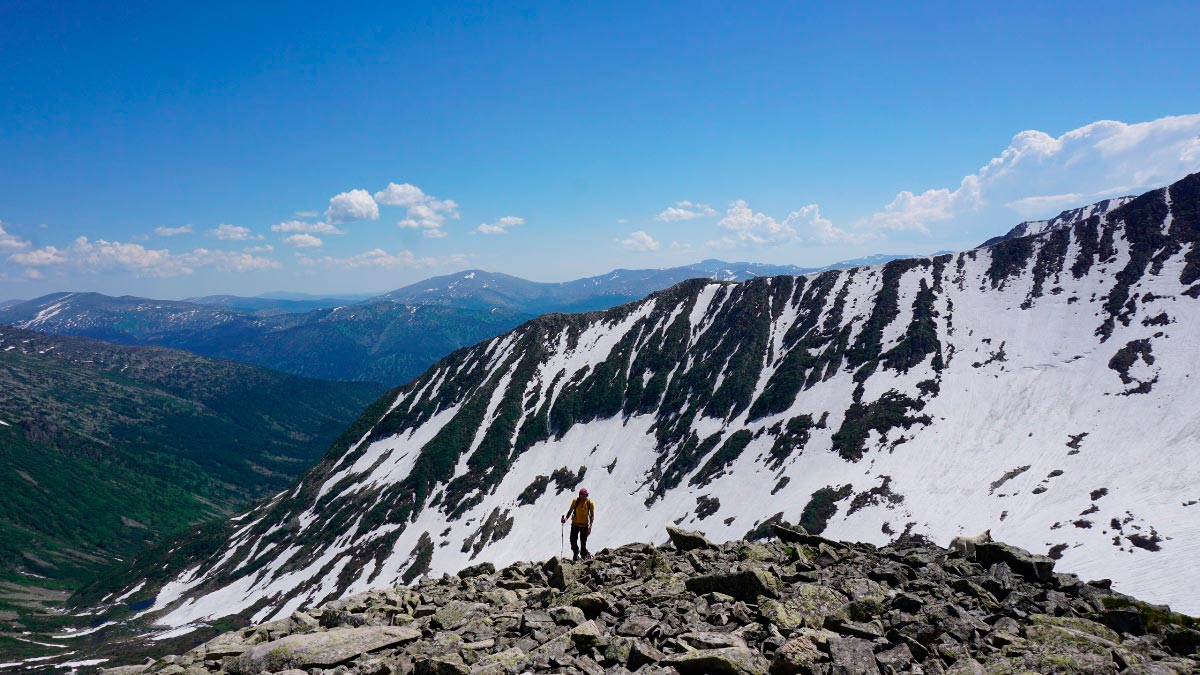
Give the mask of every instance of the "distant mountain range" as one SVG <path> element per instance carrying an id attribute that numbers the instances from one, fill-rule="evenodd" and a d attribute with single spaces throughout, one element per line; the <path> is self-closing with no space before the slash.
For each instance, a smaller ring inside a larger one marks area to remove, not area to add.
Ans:
<path id="1" fill-rule="evenodd" d="M 664 269 L 614 270 L 606 274 L 558 283 L 536 282 L 505 274 L 471 270 L 424 280 L 384 294 L 376 298 L 406 304 L 436 305 L 485 309 L 497 307 L 531 315 L 559 312 L 580 312 L 606 309 L 642 298 L 649 294 L 688 279 L 703 278 L 724 281 L 743 281 L 757 277 L 795 275 L 877 264 L 909 256 L 875 255 L 870 257 L 839 262 L 822 268 L 805 268 L 796 266 L 710 260 L 690 265 Z"/>
<path id="2" fill-rule="evenodd" d="M 85 336 L 120 344 L 167 346 L 206 356 L 231 359 L 305 376 L 331 380 L 356 380 L 395 384 L 409 379 L 435 360 L 456 349 L 503 332 L 531 317 L 499 309 L 493 311 L 436 306 L 409 306 L 380 301 L 294 313 L 273 314 L 184 301 L 162 301 L 128 296 L 114 297 L 93 293 L 58 293 L 0 310 L 0 322 L 49 333 Z"/>
<path id="3" fill-rule="evenodd" d="M 667 269 L 617 270 L 604 275 L 560 283 L 535 282 L 504 274 L 472 270 L 425 280 L 378 296 L 333 298 L 279 293 L 256 297 L 217 295 L 175 301 L 85 293 L 57 293 L 0 308 L 0 322 L 48 333 L 85 336 L 121 344 L 168 346 L 206 356 L 231 359 L 321 379 L 373 381 L 393 385 L 408 381 L 445 354 L 507 331 L 538 314 L 599 310 L 634 301 L 687 279 L 705 278 L 723 281 L 740 281 L 765 276 L 794 275 L 883 263 L 905 256 L 878 255 L 816 268 L 709 260 L 692 265 Z"/>
<path id="4" fill-rule="evenodd" d="M 341 432 L 383 389 L 373 383 L 327 382 L 285 374 L 250 365 L 204 358 L 186 352 L 152 347 L 119 346 L 85 338 L 55 336 L 0 325 L 0 620 L 15 611 L 30 629 L 29 607 L 12 588 L 70 591 L 119 560 L 130 558 L 148 543 L 198 520 L 227 514 L 253 500 L 285 488 L 324 453 Z M 40 591 L 28 595 L 25 600 L 50 597 Z"/>

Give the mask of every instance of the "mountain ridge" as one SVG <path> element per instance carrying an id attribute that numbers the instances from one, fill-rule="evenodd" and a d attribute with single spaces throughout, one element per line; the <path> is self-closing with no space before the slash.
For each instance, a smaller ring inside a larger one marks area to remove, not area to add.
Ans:
<path id="1" fill-rule="evenodd" d="M 806 276 L 764 278 L 736 284 L 694 279 L 602 313 L 544 315 L 502 336 L 452 353 L 414 381 L 391 392 L 353 427 L 354 442 L 336 447 L 288 493 L 256 508 L 217 551 L 153 594 L 145 618 L 176 628 L 228 614 L 261 621 L 325 599 L 485 560 L 501 564 L 551 551 L 545 528 L 566 505 L 562 492 L 587 479 L 607 522 L 623 524 L 613 544 L 670 523 L 703 524 L 720 540 L 734 539 L 769 521 L 808 519 L 836 537 L 881 543 L 908 532 L 945 540 L 954 534 L 988 528 L 1030 550 L 1049 550 L 1074 572 L 1113 578 L 1120 589 L 1196 612 L 1200 597 L 1185 593 L 1200 546 L 1196 465 L 1187 457 L 1200 430 L 1186 411 L 1200 352 L 1193 346 L 1200 327 L 1200 174 L 1071 225 L 965 252 Z M 305 525 L 300 533 L 282 527 L 293 519 Z M 596 490 L 596 481 L 628 488 Z"/>

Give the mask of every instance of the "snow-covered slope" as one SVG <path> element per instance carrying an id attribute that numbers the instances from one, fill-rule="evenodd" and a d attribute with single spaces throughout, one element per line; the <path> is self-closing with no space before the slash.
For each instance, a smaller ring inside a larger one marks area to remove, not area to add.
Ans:
<path id="1" fill-rule="evenodd" d="M 1034 235 L 1056 229 L 1070 227 L 1096 216 L 1103 218 L 1111 211 L 1120 207 L 1131 201 L 1134 197 L 1128 196 L 1108 199 L 1082 207 L 1067 210 L 1050 219 L 1034 221 L 1027 221 L 1020 223 L 1005 234 L 989 239 L 980 246 L 986 247 L 1004 241 L 1016 238 Z"/>
<path id="2" fill-rule="evenodd" d="M 693 280 L 608 312 L 540 317 L 504 335 L 452 354 L 411 383 L 390 393 L 294 488 L 242 517 L 229 541 L 165 585 L 147 614 L 172 627 L 231 613 L 261 621 L 334 596 L 461 568 L 474 562 L 543 558 L 559 552 L 558 519 L 577 484 L 587 485 L 598 506 L 593 548 L 658 537 L 669 522 L 703 530 L 716 540 L 740 537 L 774 515 L 842 538 L 881 543 L 909 531 L 940 541 L 989 528 L 1001 540 L 1061 557 L 1060 568 L 1091 578 L 1112 577 L 1118 589 L 1200 614 L 1200 416 L 1196 415 L 1200 353 L 1200 173 L 1074 223 L 964 253 L 895 261 L 875 267 L 729 283 Z"/>

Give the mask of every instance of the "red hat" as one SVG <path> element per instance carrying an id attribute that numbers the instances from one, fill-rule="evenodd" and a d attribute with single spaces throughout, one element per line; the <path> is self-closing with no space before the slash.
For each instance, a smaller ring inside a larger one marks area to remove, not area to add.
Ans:
<path id="1" fill-rule="evenodd" d="M 588 492 L 586 488 L 581 488 L 580 493 L 579 491 L 580 496 L 586 497 L 588 496 Z"/>

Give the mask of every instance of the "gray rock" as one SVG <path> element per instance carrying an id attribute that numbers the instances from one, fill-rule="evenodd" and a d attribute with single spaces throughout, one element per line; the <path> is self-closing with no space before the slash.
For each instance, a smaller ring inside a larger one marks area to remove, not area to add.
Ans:
<path id="1" fill-rule="evenodd" d="M 494 565 L 489 562 L 484 562 L 479 564 L 460 570 L 458 574 L 459 578 L 464 579 L 471 578 L 479 576 L 495 574 L 496 570 Z"/>
<path id="2" fill-rule="evenodd" d="M 442 630 L 453 630 L 466 624 L 478 613 L 486 609 L 486 605 L 482 603 L 475 603 L 456 600 L 452 600 L 444 605 L 433 614 L 430 623 L 434 628 Z"/>
<path id="3" fill-rule="evenodd" d="M 833 675 L 877 675 L 879 671 L 873 651 L 872 643 L 859 638 L 833 637 L 829 639 L 829 646 Z"/>
<path id="4" fill-rule="evenodd" d="M 700 532 L 687 531 L 673 526 L 667 526 L 667 531 L 671 541 L 677 550 L 682 551 L 689 551 L 697 549 L 705 549 L 714 548 L 713 544 L 706 539 Z"/>
<path id="5" fill-rule="evenodd" d="M 886 650 L 875 655 L 876 662 L 884 671 L 897 672 L 902 672 L 909 668 L 914 662 L 914 658 L 911 650 L 906 643 Z"/>
<path id="6" fill-rule="evenodd" d="M 738 635 L 731 633 L 723 633 L 711 631 L 686 632 L 678 636 L 679 640 L 697 649 L 716 649 L 726 647 L 748 647 L 746 641 Z"/>
<path id="7" fill-rule="evenodd" d="M 511 647 L 501 652 L 490 654 L 484 657 L 474 664 L 470 669 L 471 675 L 502 675 L 519 673 L 524 669 L 529 660 L 527 655 L 520 649 L 516 647 Z"/>
<path id="8" fill-rule="evenodd" d="M 560 625 L 578 626 L 587 620 L 584 611 L 574 606 L 557 606 L 549 608 L 548 613 L 555 624 Z"/>
<path id="9" fill-rule="evenodd" d="M 788 640 L 776 650 L 770 669 L 771 675 L 789 675 L 793 674 L 810 675 L 819 672 L 818 664 L 826 658 L 820 646 L 827 645 L 827 640 L 818 642 L 812 632 L 803 633 Z"/>
<path id="10" fill-rule="evenodd" d="M 293 635 L 277 640 L 257 645 L 242 653 L 237 659 L 235 672 L 256 674 L 264 670 L 277 671 L 293 668 L 331 668 L 365 654 L 417 640 L 421 635 L 420 631 L 407 627 L 363 627 L 338 629 L 318 633 Z"/>
<path id="11" fill-rule="evenodd" d="M 549 583 L 551 587 L 561 590 L 567 589 L 576 580 L 576 573 L 569 564 L 556 557 L 550 559 L 544 566 L 549 579 Z"/>
<path id="12" fill-rule="evenodd" d="M 656 648 L 651 644 L 643 640 L 634 640 L 630 647 L 626 666 L 633 671 L 637 671 L 645 665 L 656 664 L 664 660 L 666 656 L 663 652 Z"/>
<path id="13" fill-rule="evenodd" d="M 671 655 L 662 660 L 662 664 L 673 667 L 683 675 L 765 675 L 768 671 L 768 665 L 761 655 L 751 649 L 740 647 L 727 647 L 729 648 L 699 650 Z"/>
<path id="14" fill-rule="evenodd" d="M 999 563 L 1004 563 L 1015 573 L 1031 581 L 1044 582 L 1051 581 L 1054 577 L 1054 560 L 1046 556 L 1033 554 L 1021 548 L 1000 542 L 988 542 L 976 544 L 976 558 L 979 564 L 986 567 Z"/>
<path id="15" fill-rule="evenodd" d="M 688 578 L 685 583 L 688 590 L 698 594 L 713 592 L 723 593 L 739 600 L 755 602 L 760 595 L 774 598 L 779 596 L 780 583 L 768 570 L 752 568 L 737 572 L 712 574 Z"/>

